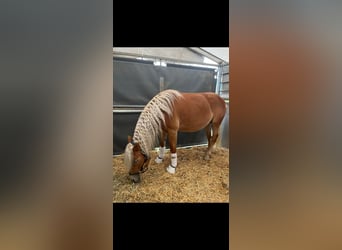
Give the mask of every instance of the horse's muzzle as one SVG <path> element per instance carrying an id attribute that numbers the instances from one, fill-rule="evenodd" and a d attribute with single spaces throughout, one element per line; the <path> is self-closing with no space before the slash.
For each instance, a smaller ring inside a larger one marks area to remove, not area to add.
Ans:
<path id="1" fill-rule="evenodd" d="M 140 176 L 140 174 L 138 173 L 134 174 L 129 174 L 129 176 L 130 180 L 134 182 L 135 183 L 139 183 L 141 181 Z"/>

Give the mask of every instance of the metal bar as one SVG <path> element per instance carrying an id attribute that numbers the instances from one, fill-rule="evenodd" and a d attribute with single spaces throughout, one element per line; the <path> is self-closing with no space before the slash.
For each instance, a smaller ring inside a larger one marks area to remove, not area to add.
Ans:
<path id="1" fill-rule="evenodd" d="M 218 63 L 219 64 L 226 64 L 227 62 L 220 58 L 205 50 L 199 47 L 189 47 L 189 49 L 201 55 L 202 56 L 204 56 Z"/>
<path id="2" fill-rule="evenodd" d="M 160 77 L 159 86 L 160 84 L 160 92 L 161 92 L 165 89 L 164 84 L 164 77 Z"/>
<path id="3" fill-rule="evenodd" d="M 216 64 L 202 63 L 194 61 L 183 60 L 179 59 L 175 59 L 159 56 L 158 57 L 154 56 L 137 54 L 137 53 L 118 52 L 114 51 L 113 53 L 113 57 L 122 57 L 138 59 L 136 58 L 142 58 L 153 61 L 157 59 L 165 60 L 167 63 L 180 64 L 180 65 L 185 64 L 190 64 L 196 66 L 194 65 L 218 67 L 218 65 Z"/>
<path id="4" fill-rule="evenodd" d="M 144 105 L 114 105 L 111 107 L 116 108 L 143 108 L 146 106 Z"/>
<path id="5" fill-rule="evenodd" d="M 133 110 L 121 109 L 123 110 L 119 109 L 112 110 L 113 113 L 140 113 L 144 110 Z"/>
<path id="6" fill-rule="evenodd" d="M 217 73 L 216 86 L 215 93 L 218 94 L 219 94 L 222 82 L 222 67 L 218 67 Z"/>

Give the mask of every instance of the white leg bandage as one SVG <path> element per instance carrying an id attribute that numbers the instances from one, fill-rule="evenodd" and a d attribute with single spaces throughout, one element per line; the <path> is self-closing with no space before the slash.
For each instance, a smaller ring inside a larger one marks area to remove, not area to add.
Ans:
<path id="1" fill-rule="evenodd" d="M 159 153 L 156 159 L 155 158 L 155 162 L 159 164 L 160 163 L 163 161 L 165 150 L 165 145 L 164 147 L 160 147 L 159 149 Z"/>
<path id="2" fill-rule="evenodd" d="M 171 164 L 167 167 L 167 171 L 172 174 L 174 174 L 177 166 L 177 154 L 175 153 L 171 153 Z"/>

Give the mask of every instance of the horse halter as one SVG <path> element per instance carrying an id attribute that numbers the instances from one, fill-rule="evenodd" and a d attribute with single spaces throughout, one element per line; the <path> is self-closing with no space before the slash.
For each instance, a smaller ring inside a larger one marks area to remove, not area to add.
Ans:
<path id="1" fill-rule="evenodd" d="M 140 151 L 141 153 L 144 157 L 144 163 L 143 163 L 139 172 L 140 173 L 145 173 L 143 172 L 147 171 L 148 167 L 146 163 L 147 161 L 147 164 L 149 159 L 151 159 L 145 154 L 141 151 Z"/>
<path id="2" fill-rule="evenodd" d="M 150 158 L 151 157 L 149 157 L 144 153 L 141 151 L 140 152 L 144 157 L 144 161 L 140 168 L 139 172 L 131 174 L 130 172 L 129 175 L 138 175 L 138 174 L 146 172 L 148 168 L 148 162 Z"/>

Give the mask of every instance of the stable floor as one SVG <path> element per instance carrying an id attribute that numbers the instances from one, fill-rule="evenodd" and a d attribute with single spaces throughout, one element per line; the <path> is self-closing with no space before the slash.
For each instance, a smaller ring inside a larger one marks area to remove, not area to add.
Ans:
<path id="1" fill-rule="evenodd" d="M 213 151 L 210 161 L 204 160 L 206 146 L 197 146 L 189 148 L 181 148 L 177 149 L 178 163 L 176 173 L 173 175 L 168 173 L 165 169 L 170 161 L 169 150 L 166 151 L 164 162 L 160 164 L 155 163 L 154 160 L 157 155 L 155 151 L 151 152 L 151 158 L 149 168 L 145 173 L 141 174 L 141 182 L 137 184 L 133 183 L 129 180 L 126 166 L 123 163 L 123 155 L 113 156 L 113 202 L 204 202 L 210 202 L 229 203 L 229 152 L 228 148 L 218 147 Z"/>

